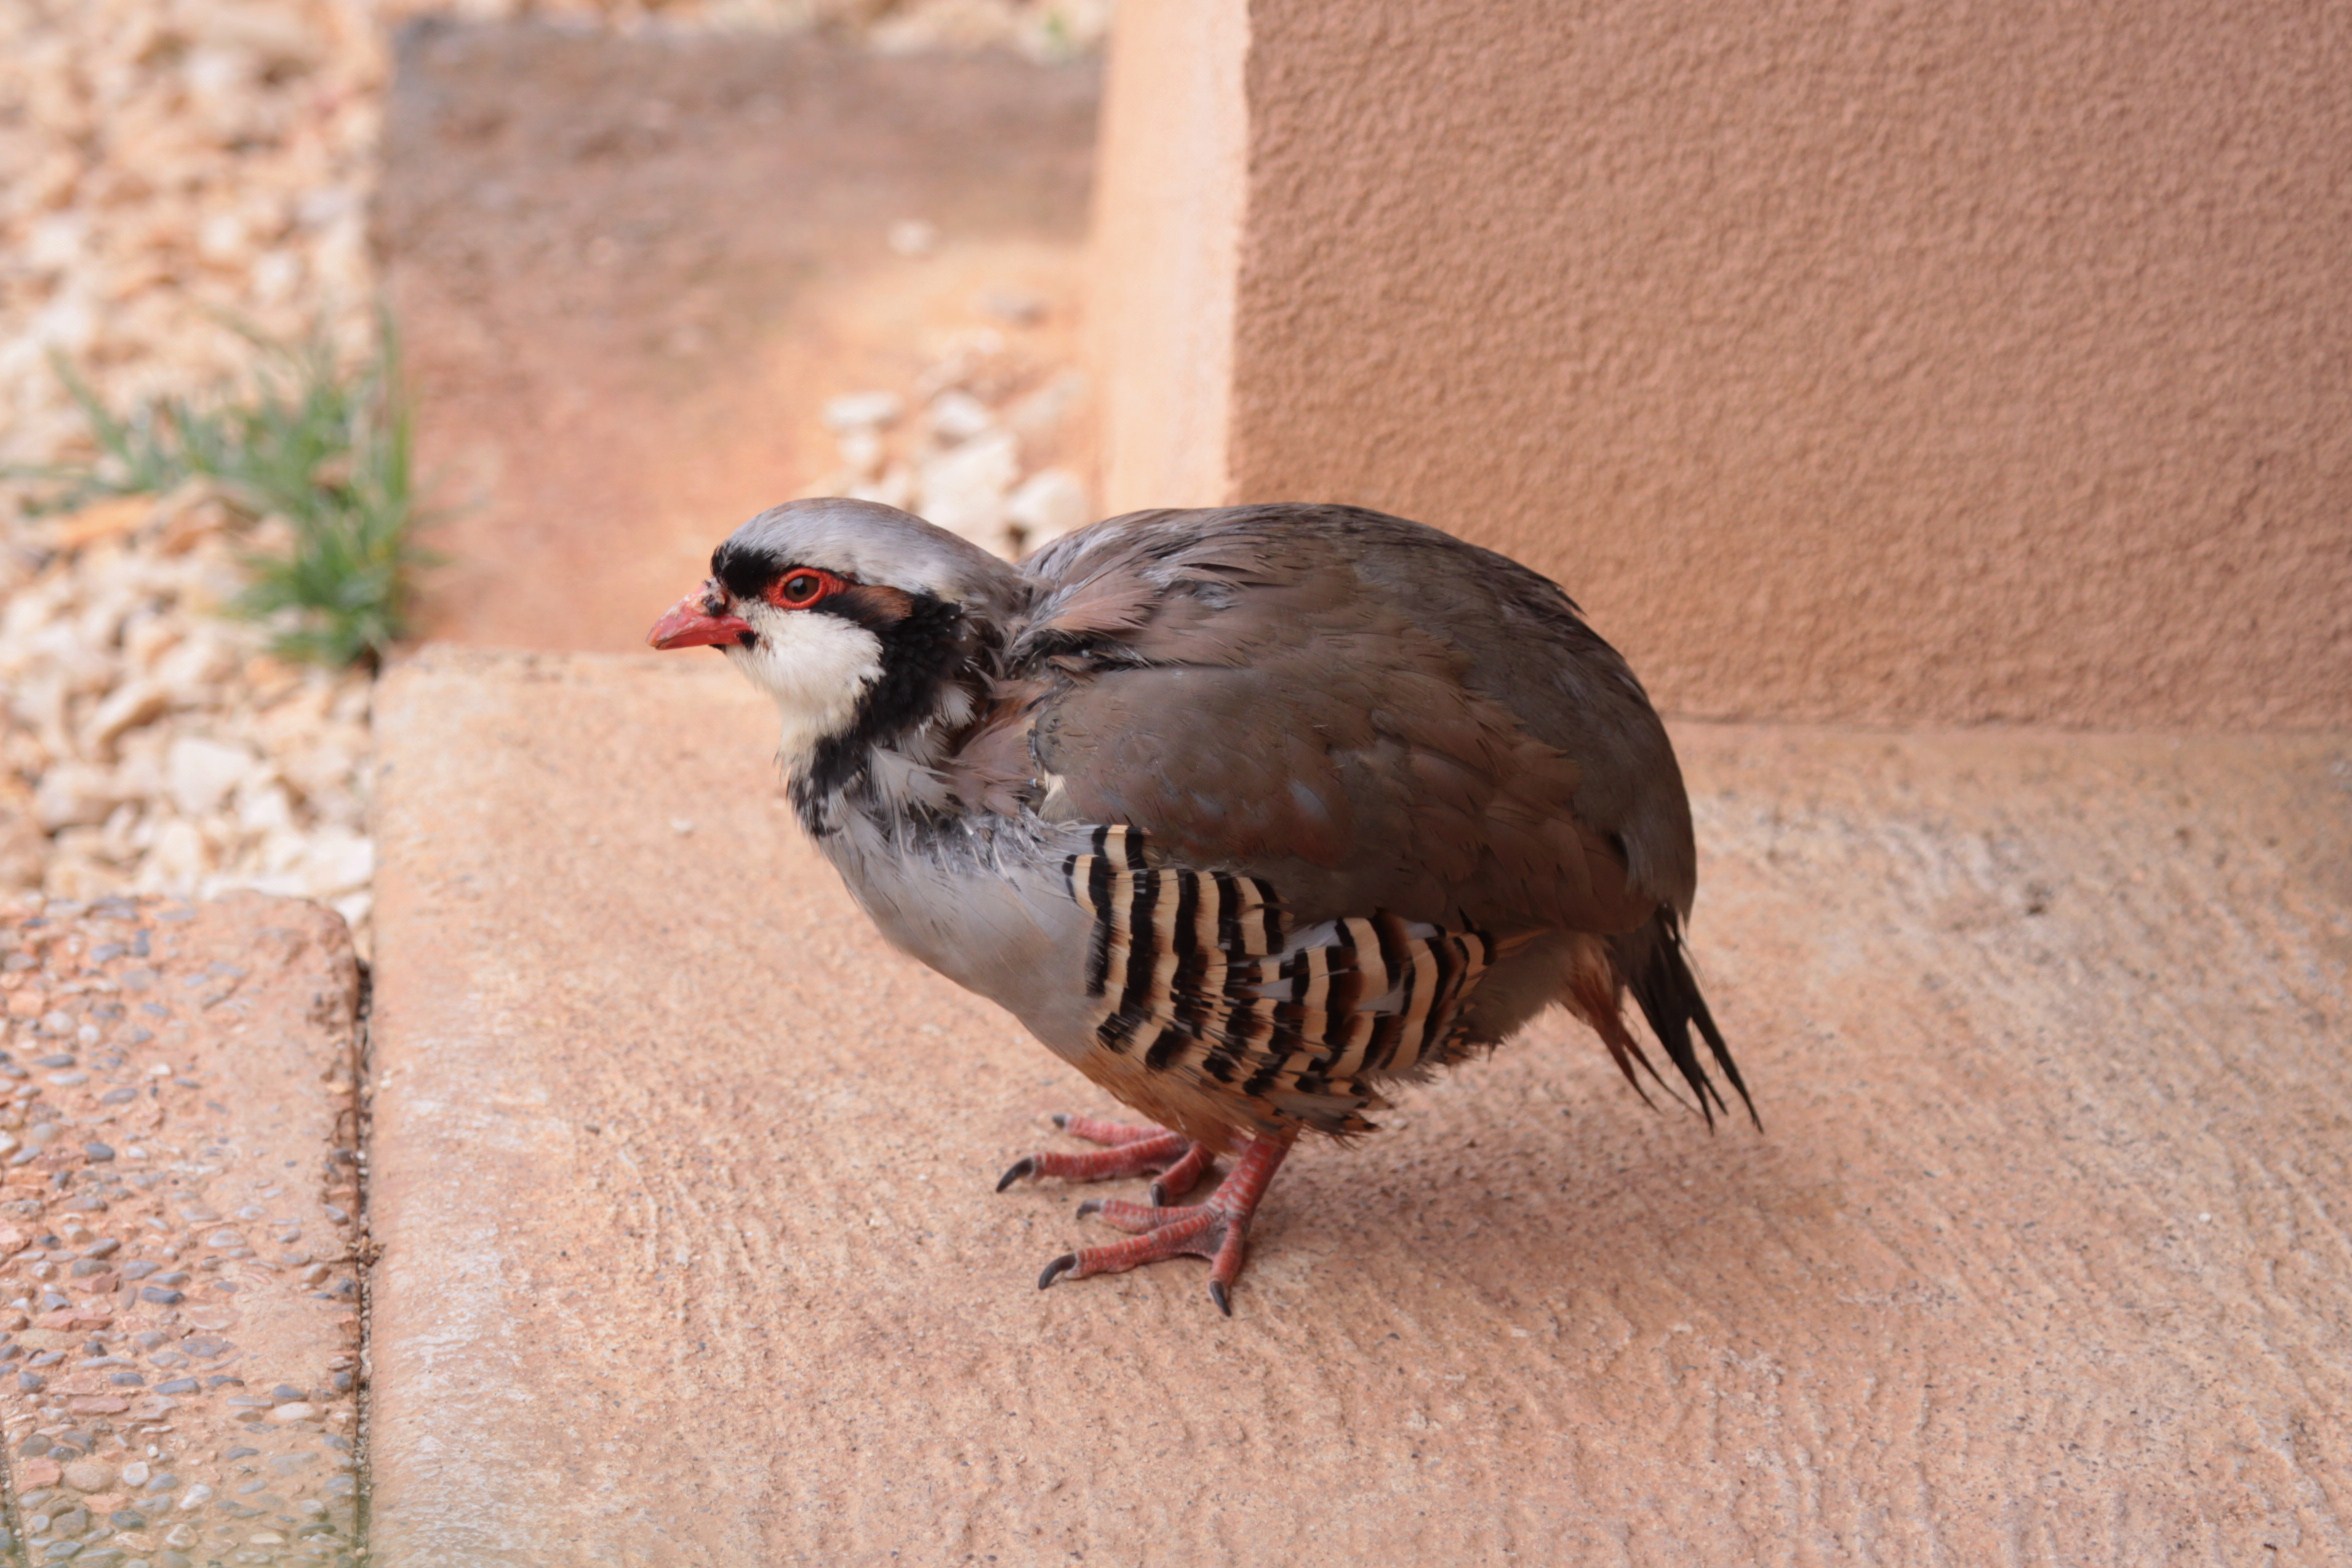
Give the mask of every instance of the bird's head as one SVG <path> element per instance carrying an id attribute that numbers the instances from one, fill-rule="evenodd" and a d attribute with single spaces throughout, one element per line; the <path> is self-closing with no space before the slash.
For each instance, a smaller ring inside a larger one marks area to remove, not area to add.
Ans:
<path id="1" fill-rule="evenodd" d="M 787 503 L 749 520 L 713 552 L 710 578 L 660 617 L 647 638 L 656 649 L 714 646 L 777 705 L 783 721 L 782 759 L 798 784 L 829 792 L 863 769 L 869 754 L 926 729 L 957 729 L 971 714 L 980 668 L 1023 598 L 1022 579 L 1009 566 L 957 537 L 896 509 L 868 502 L 821 498 Z"/>

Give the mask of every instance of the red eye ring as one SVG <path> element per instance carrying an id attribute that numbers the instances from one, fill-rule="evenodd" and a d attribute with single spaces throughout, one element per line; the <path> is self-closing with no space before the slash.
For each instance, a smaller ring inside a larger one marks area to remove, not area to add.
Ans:
<path id="1" fill-rule="evenodd" d="M 847 587 L 845 580 L 835 574 L 811 567 L 793 567 L 779 574 L 763 592 L 763 598 L 772 605 L 785 610 L 806 609 Z"/>

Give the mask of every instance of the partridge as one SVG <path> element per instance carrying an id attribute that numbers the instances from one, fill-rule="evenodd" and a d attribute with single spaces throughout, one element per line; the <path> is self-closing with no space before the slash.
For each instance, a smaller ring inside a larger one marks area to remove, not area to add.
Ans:
<path id="1" fill-rule="evenodd" d="M 714 551 L 710 577 L 651 628 L 655 648 L 714 646 L 778 706 L 790 806 L 858 902 L 894 946 L 1013 1013 L 1038 1039 L 1149 1124 L 1055 1118 L 1093 1151 L 1030 1153 L 999 1182 L 1157 1175 L 1145 1201 L 1092 1201 L 1079 1211 L 1131 1235 L 1053 1258 L 1039 1287 L 1186 1254 L 1210 1260 L 1210 1296 L 1228 1314 L 1254 1208 L 1300 1133 L 1356 1137 L 1393 1089 L 1500 1044 L 1554 1001 L 1592 1028 L 1634 1089 L 1668 1085 L 1628 1022 L 1627 995 L 1708 1124 L 1728 1105 L 1709 1067 L 1756 1113 L 1693 975 L 1683 936 L 1697 881 L 1691 812 L 1670 741 L 1638 681 L 1558 586 L 1522 565 L 1418 523 L 1349 506 L 1283 505 L 1139 512 L 1090 525 L 1015 567 L 909 514 L 871 503 L 826 498 L 781 505 L 747 522 Z M 1222 1154 L 1232 1165 L 1205 1202 L 1179 1203 Z"/>

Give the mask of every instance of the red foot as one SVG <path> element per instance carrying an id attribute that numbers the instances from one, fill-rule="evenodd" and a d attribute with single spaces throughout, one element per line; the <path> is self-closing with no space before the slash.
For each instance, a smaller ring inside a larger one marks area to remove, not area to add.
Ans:
<path id="1" fill-rule="evenodd" d="M 1150 1126 L 1132 1126 L 1089 1118 L 1056 1115 L 1055 1124 L 1072 1135 L 1103 1146 L 1100 1152 L 1081 1154 L 1046 1151 L 1023 1157 L 1005 1171 L 996 1188 L 1001 1193 L 1020 1180 L 1051 1176 L 1073 1181 L 1096 1181 L 1162 1171 L 1150 1190 L 1155 1204 L 1190 1191 L 1206 1170 L 1212 1158 L 1206 1149 L 1176 1133 Z"/>
<path id="2" fill-rule="evenodd" d="M 1064 1276 L 1074 1279 L 1121 1271 L 1186 1254 L 1211 1260 L 1209 1294 L 1220 1310 L 1230 1317 L 1229 1289 L 1245 1261 L 1247 1225 L 1289 1146 L 1287 1142 L 1260 1137 L 1248 1144 L 1231 1173 L 1202 1204 L 1175 1207 L 1110 1200 L 1089 1200 L 1078 1211 L 1135 1233 L 1132 1239 L 1061 1255 L 1046 1266 L 1039 1279 L 1040 1290 Z"/>

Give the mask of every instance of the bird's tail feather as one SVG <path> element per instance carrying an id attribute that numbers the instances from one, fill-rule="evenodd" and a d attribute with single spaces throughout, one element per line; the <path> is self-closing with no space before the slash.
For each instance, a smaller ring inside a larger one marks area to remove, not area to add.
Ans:
<path id="1" fill-rule="evenodd" d="M 1729 1048 L 1707 1005 L 1690 966 L 1678 915 L 1667 905 L 1643 927 L 1608 941 L 1618 980 L 1631 991 L 1651 1031 L 1691 1090 L 1710 1126 L 1717 1110 L 1728 1111 L 1728 1104 L 1697 1051 L 1700 1039 L 1759 1130 L 1762 1123 Z M 1619 1066 L 1632 1078 L 1630 1064 L 1620 1057 Z"/>

